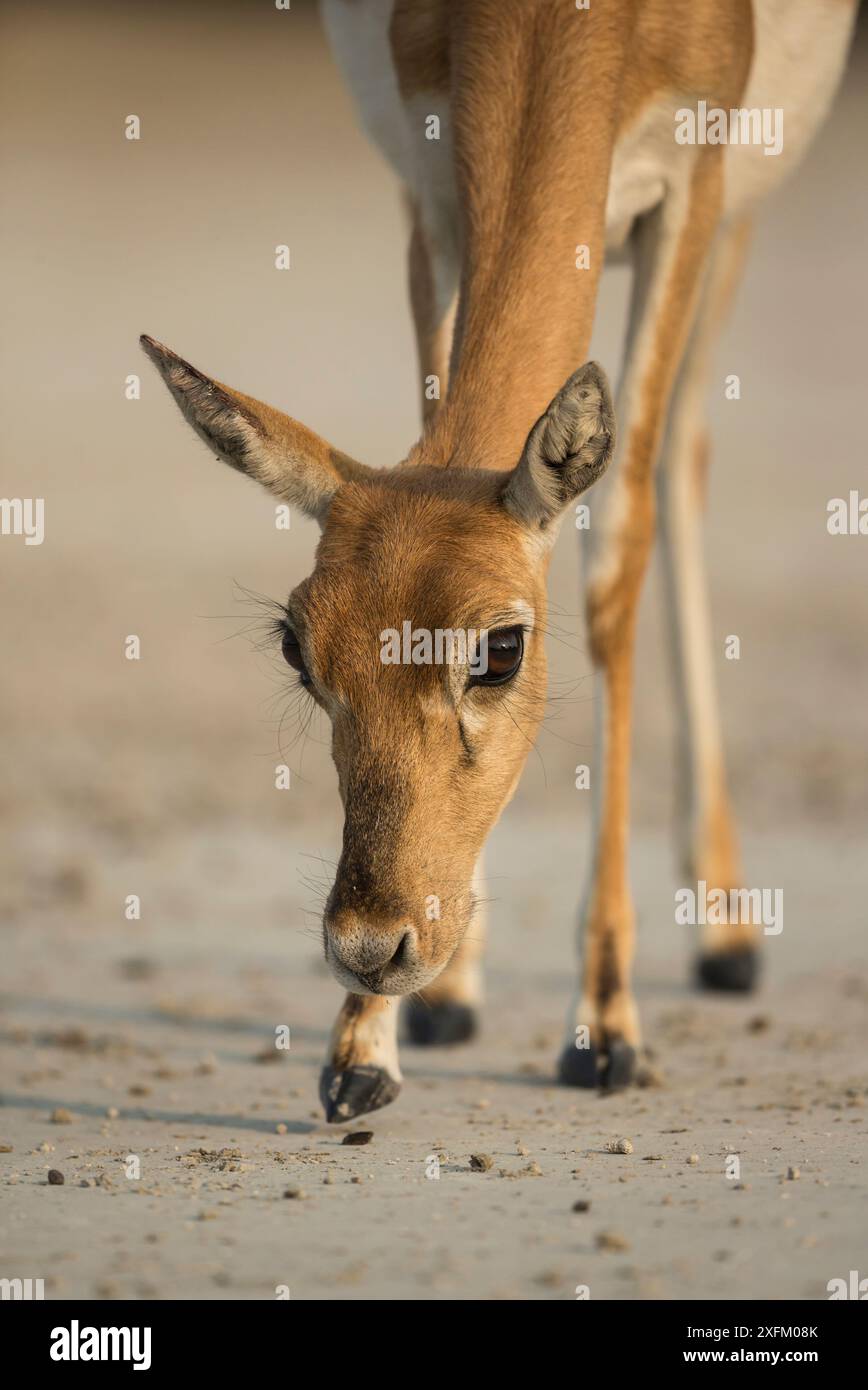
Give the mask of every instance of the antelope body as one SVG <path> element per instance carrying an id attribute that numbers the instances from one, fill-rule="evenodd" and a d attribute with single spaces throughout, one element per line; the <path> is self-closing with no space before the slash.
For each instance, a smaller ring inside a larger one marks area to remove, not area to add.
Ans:
<path id="1" fill-rule="evenodd" d="M 558 1071 L 565 1085 L 617 1087 L 631 1079 L 641 1034 L 630 979 L 634 930 L 627 869 L 633 644 L 637 603 L 657 524 L 664 549 L 683 741 L 682 850 L 686 876 L 727 892 L 740 884 L 738 853 L 728 802 L 712 668 L 701 539 L 705 396 L 715 335 L 741 267 L 753 208 L 798 160 L 828 109 L 843 67 L 855 6 L 845 0 L 592 0 L 586 9 L 569 0 L 324 0 L 326 28 L 366 126 L 404 182 L 411 210 L 410 284 L 423 384 L 423 435 L 401 464 L 378 472 L 355 462 L 285 415 L 206 376 L 150 338 L 142 341 L 192 426 L 219 456 L 318 520 L 323 529 L 313 573 L 289 595 L 283 634 L 283 654 L 330 718 L 345 821 L 342 854 L 324 917 L 325 958 L 348 993 L 334 1029 L 320 1090 L 329 1120 L 344 1120 L 386 1104 L 398 1092 L 397 1008 L 407 994 L 410 1035 L 418 1042 L 459 1042 L 473 1033 L 480 996 L 479 860 L 487 836 L 516 785 L 545 705 L 546 566 L 560 518 L 596 482 L 585 565 L 588 637 L 596 674 L 596 753 L 590 877 L 580 915 L 584 960 Z M 635 273 L 617 411 L 601 368 L 586 362 L 600 273 L 606 257 L 628 257 Z M 700 110 L 782 112 L 780 151 L 769 156 L 761 143 L 683 143 L 676 139 L 677 112 Z M 750 989 L 758 967 L 755 921 L 709 928 L 698 964 L 699 984 L 716 989 Z M 420 664 L 382 661 L 381 633 L 415 629 L 488 633 L 488 669 L 481 675 L 467 658 Z"/>

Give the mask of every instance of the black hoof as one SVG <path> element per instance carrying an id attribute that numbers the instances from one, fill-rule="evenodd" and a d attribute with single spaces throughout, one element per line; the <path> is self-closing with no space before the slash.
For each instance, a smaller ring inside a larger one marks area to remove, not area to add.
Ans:
<path id="1" fill-rule="evenodd" d="M 471 1006 L 452 1002 L 442 1002 L 428 1006 L 424 1001 L 414 999 L 409 1002 L 406 1012 L 406 1021 L 409 1040 L 416 1045 L 429 1046 L 458 1044 L 469 1040 L 477 1034 L 477 1013 Z"/>
<path id="2" fill-rule="evenodd" d="M 696 976 L 699 987 L 711 991 L 747 993 L 755 989 L 758 980 L 760 965 L 760 954 L 753 946 L 731 951 L 720 951 L 701 955 L 697 961 Z"/>
<path id="3" fill-rule="evenodd" d="M 582 1088 L 595 1089 L 600 1085 L 601 1073 L 599 1063 L 599 1055 L 597 1047 L 579 1048 L 568 1044 L 560 1055 L 558 1066 L 558 1081 L 563 1085 Z"/>
<path id="4" fill-rule="evenodd" d="M 561 1084 L 577 1088 L 598 1089 L 611 1092 L 625 1088 L 635 1080 L 637 1056 L 634 1048 L 622 1040 L 613 1039 L 604 1050 L 593 1046 L 582 1049 L 571 1046 L 566 1047 L 560 1057 L 558 1067 L 558 1079 Z"/>
<path id="5" fill-rule="evenodd" d="M 341 1123 L 389 1104 L 396 1098 L 400 1090 L 400 1083 L 392 1078 L 384 1069 L 372 1066 L 358 1065 L 339 1072 L 329 1065 L 323 1068 L 320 1078 L 320 1097 L 328 1123 Z"/>
<path id="6" fill-rule="evenodd" d="M 604 1069 L 603 1090 L 614 1091 L 622 1089 L 632 1084 L 636 1077 L 637 1057 L 636 1049 L 622 1040 L 615 1040 L 609 1043 L 607 1060 Z"/>

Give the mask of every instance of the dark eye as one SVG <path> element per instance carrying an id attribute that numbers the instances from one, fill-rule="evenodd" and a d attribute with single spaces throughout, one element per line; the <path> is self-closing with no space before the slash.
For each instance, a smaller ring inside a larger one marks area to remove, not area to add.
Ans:
<path id="1" fill-rule="evenodd" d="M 523 656 L 523 629 L 519 627 L 511 627 L 488 632 L 487 645 L 480 653 L 481 661 L 478 669 L 472 668 L 471 685 L 498 685 L 504 683 L 514 676 L 520 667 Z"/>
<path id="2" fill-rule="evenodd" d="M 289 627 L 284 627 L 282 638 L 282 651 L 284 658 L 291 667 L 299 672 L 302 685 L 310 684 L 310 678 L 305 666 L 299 642 L 294 632 Z"/>

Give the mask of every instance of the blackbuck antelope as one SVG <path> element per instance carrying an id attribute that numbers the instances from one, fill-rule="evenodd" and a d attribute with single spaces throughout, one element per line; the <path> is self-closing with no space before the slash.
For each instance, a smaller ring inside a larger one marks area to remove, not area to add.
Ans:
<path id="1" fill-rule="evenodd" d="M 713 672 L 700 531 L 706 449 L 702 412 L 715 336 L 741 266 L 756 203 L 795 165 L 828 109 L 844 64 L 855 8 L 844 0 L 325 0 L 326 28 L 367 127 L 405 184 L 411 210 L 410 281 L 423 387 L 424 432 L 403 461 L 381 472 L 356 462 L 283 413 L 214 380 L 147 336 L 141 340 L 189 423 L 217 456 L 318 521 L 322 529 L 314 571 L 289 595 L 282 632 L 283 654 L 312 698 L 329 713 L 345 818 L 342 853 L 322 923 L 326 960 L 347 994 L 334 1029 L 320 1091 L 329 1121 L 343 1121 L 391 1102 L 400 1088 L 397 1037 L 399 995 L 409 995 L 409 1033 L 416 1042 L 452 1043 L 473 1034 L 480 991 L 479 863 L 484 842 L 516 786 L 546 701 L 546 572 L 559 521 L 595 483 L 585 565 L 588 640 L 597 678 L 592 867 L 581 912 L 582 968 L 558 1072 L 565 1085 L 614 1088 L 630 1081 L 641 1036 L 630 976 L 635 932 L 628 869 L 632 657 L 637 604 L 659 517 L 684 742 L 683 849 L 687 877 L 727 891 L 740 884 L 739 858 L 727 795 Z M 617 411 L 603 369 L 586 361 L 605 256 L 628 256 L 634 270 L 632 300 Z M 758 971 L 756 922 L 716 927 L 702 943 L 696 978 L 705 989 L 750 990 Z M 487 663 L 382 661 L 383 632 L 413 629 L 487 632 Z"/>

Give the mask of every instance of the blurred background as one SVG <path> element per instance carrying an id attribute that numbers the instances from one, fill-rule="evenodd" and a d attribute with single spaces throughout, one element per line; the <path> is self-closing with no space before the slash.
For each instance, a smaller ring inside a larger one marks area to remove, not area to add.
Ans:
<path id="1" fill-rule="evenodd" d="M 2 672 L 4 897 L 58 872 L 66 885 L 98 892 L 103 841 L 126 847 L 229 818 L 284 827 L 288 840 L 320 810 L 336 823 L 335 781 L 319 713 L 298 743 L 291 715 L 277 734 L 289 687 L 281 663 L 251 650 L 242 634 L 260 613 L 243 590 L 280 599 L 309 571 L 317 529 L 297 516 L 289 533 L 275 531 L 271 500 L 218 463 L 190 436 L 136 343 L 144 330 L 222 380 L 281 407 L 367 463 L 393 464 L 418 434 L 415 357 L 405 286 L 405 226 L 398 184 L 359 131 L 310 4 L 279 14 L 267 5 L 17 5 L 6 0 L 2 81 L 3 287 L 3 494 L 46 498 L 46 540 L 40 548 L 3 540 Z M 713 449 L 707 530 L 722 701 L 734 794 L 745 828 L 805 822 L 845 836 L 863 830 L 868 805 L 866 540 L 826 534 L 826 502 L 865 481 L 863 420 L 868 194 L 860 153 L 868 105 L 864 43 L 857 50 L 835 110 L 800 173 L 763 215 L 748 273 L 719 353 L 717 385 L 710 403 Z M 551 642 L 551 715 L 509 815 L 535 822 L 541 814 L 573 817 L 579 853 L 586 811 L 572 769 L 590 755 L 591 705 L 575 535 L 565 529 L 557 547 L 550 590 L 563 640 Z M 635 780 L 638 816 L 660 824 L 672 811 L 672 707 L 655 574 L 645 593 L 638 673 Z M 593 353 L 617 370 L 627 272 L 607 273 Z M 273 790 L 279 745 L 297 778 L 290 794 Z M 741 636 L 741 662 L 723 660 L 723 637 Z M 741 376 L 741 401 L 724 400 L 723 377 Z M 276 244 L 290 244 L 292 270 L 274 270 Z M 142 661 L 124 659 L 124 637 L 141 636 Z M 142 400 L 125 400 L 127 374 L 141 374 Z M 141 117 L 141 140 L 124 139 L 124 119 Z"/>
<path id="2" fill-rule="evenodd" d="M 360 132 L 311 5 L 295 0 L 286 14 L 267 4 L 4 4 L 0 99 L 2 496 L 45 497 L 45 544 L 0 539 L 0 914 L 8 926 L 5 972 L 21 997 L 63 1009 L 70 987 L 106 1019 L 138 995 L 100 963 L 149 954 L 147 932 L 165 928 L 161 958 L 193 967 L 183 1006 L 195 1013 L 210 941 L 228 946 L 212 1013 L 232 1010 L 238 970 L 248 970 L 241 1009 L 265 1014 L 295 989 L 283 961 L 288 927 L 315 969 L 318 900 L 340 843 L 339 801 L 323 715 L 316 712 L 302 737 L 287 669 L 263 639 L 260 595 L 280 600 L 310 570 L 317 529 L 296 515 L 289 533 L 275 530 L 272 500 L 212 458 L 192 436 L 136 342 L 147 331 L 217 378 L 282 408 L 368 464 L 394 464 L 419 433 L 415 356 L 405 283 L 406 229 L 398 184 Z M 837 950 L 842 964 L 863 958 L 864 883 L 854 886 L 868 819 L 868 539 L 827 534 L 827 501 L 867 487 L 864 433 L 868 188 L 864 174 L 868 56 L 863 30 L 832 115 L 798 175 L 762 214 L 745 282 L 721 345 L 710 411 L 713 445 L 707 532 L 720 691 L 732 787 L 752 883 L 781 883 L 806 914 L 799 959 L 805 972 Z M 566 526 L 552 569 L 551 714 L 494 841 L 506 912 L 531 930 L 550 922 L 564 985 L 553 992 L 552 1018 L 567 1004 L 573 925 L 587 850 L 588 800 L 574 788 L 574 767 L 591 759 L 591 668 L 583 627 L 577 536 Z M 674 727 L 656 568 L 644 593 L 638 663 L 634 779 L 638 853 L 654 868 L 662 912 L 671 904 Z M 618 371 L 627 272 L 606 273 L 593 351 L 612 373 Z M 685 948 L 667 919 L 655 946 L 661 973 L 683 980 Z M 142 895 L 142 927 L 124 939 L 123 899 Z M 842 945 L 826 942 L 826 910 L 848 916 Z M 179 1008 L 177 976 L 151 990 L 164 1009 Z M 275 763 L 292 768 L 292 790 L 275 790 Z M 494 971 L 509 972 L 517 962 L 494 942 Z M 723 659 L 726 635 L 740 635 L 741 661 Z M 291 271 L 273 268 L 277 244 L 291 246 Z M 741 400 L 724 399 L 724 377 L 741 377 Z M 141 140 L 123 138 L 127 115 L 141 117 Z M 141 660 L 124 659 L 127 635 L 141 637 Z M 141 400 L 124 399 L 130 373 L 141 375 Z M 100 944 L 83 975 L 87 939 Z"/>

